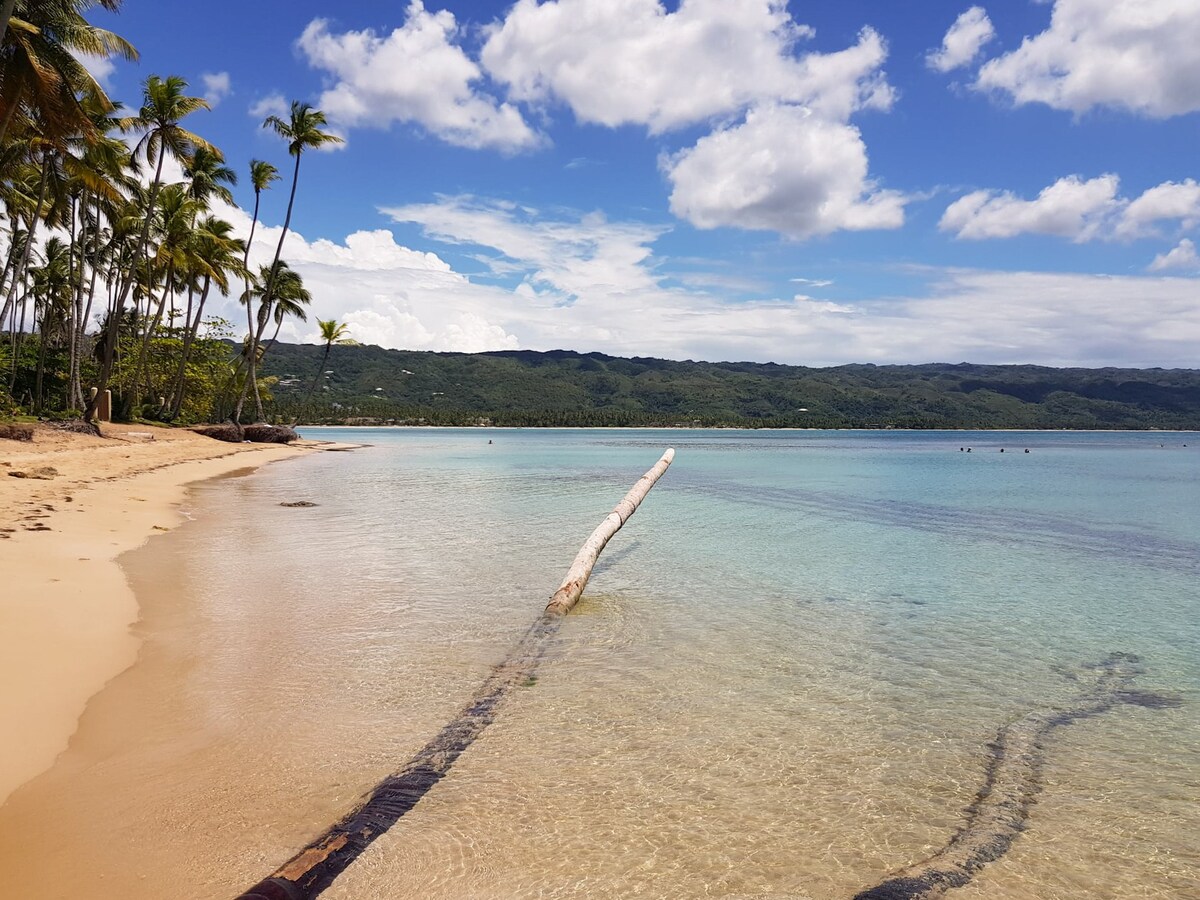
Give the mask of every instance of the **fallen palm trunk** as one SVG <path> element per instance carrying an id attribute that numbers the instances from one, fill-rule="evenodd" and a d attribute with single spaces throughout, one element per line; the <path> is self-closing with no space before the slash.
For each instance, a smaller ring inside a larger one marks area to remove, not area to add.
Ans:
<path id="1" fill-rule="evenodd" d="M 1031 713 L 1001 729 L 990 748 L 991 753 L 984 785 L 967 811 L 967 821 L 943 849 L 924 861 L 894 873 L 880 884 L 856 894 L 854 900 L 932 900 L 953 889 L 967 884 L 981 868 L 1003 856 L 1022 832 L 1040 785 L 1045 752 L 1042 744 L 1053 729 L 1107 712 L 1122 703 L 1158 708 L 1180 705 L 1177 699 L 1132 689 L 1133 678 L 1141 672 L 1136 656 L 1116 652 L 1100 662 L 1086 667 L 1096 680 L 1066 708 Z"/>
<path id="2" fill-rule="evenodd" d="M 236 900 L 308 900 L 321 894 L 370 844 L 388 830 L 446 775 L 456 760 L 494 719 L 498 707 L 512 689 L 528 682 L 545 653 L 548 642 L 581 595 L 602 549 L 633 513 L 673 460 L 674 450 L 669 448 L 657 463 L 635 485 L 590 536 L 577 555 L 564 580 L 541 615 L 506 659 L 495 668 L 468 705 L 401 769 L 378 784 L 364 804 L 338 822 L 263 881 L 239 896 Z"/>

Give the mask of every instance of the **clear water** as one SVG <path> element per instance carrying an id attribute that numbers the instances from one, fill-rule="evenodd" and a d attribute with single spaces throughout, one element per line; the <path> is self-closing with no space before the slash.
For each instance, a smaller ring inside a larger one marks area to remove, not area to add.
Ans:
<path id="1" fill-rule="evenodd" d="M 845 898 L 939 849 L 962 823 L 998 729 L 1032 710 L 1067 702 L 1079 688 L 1071 674 L 1117 650 L 1142 657 L 1139 689 L 1175 693 L 1184 705 L 1163 711 L 1125 705 L 1050 735 L 1038 803 L 1012 851 L 951 895 L 964 898 L 1200 898 L 1200 434 L 409 430 L 314 431 L 311 436 L 373 445 L 351 453 L 324 453 L 196 490 L 191 524 L 148 545 L 129 565 L 147 607 L 143 659 L 95 700 L 61 764 L 0 811 L 0 839 L 15 821 L 54 848 L 23 857 L 8 891 L 37 883 L 41 896 L 154 897 L 229 897 L 270 872 L 406 759 L 452 717 L 540 611 L 584 538 L 667 445 L 678 449 L 672 468 L 604 554 L 582 602 L 559 633 L 534 685 L 517 693 L 444 781 L 328 890 L 332 898 L 728 897 Z M 320 504 L 311 510 L 280 507 L 295 499 Z M 179 596 L 161 598 L 164 581 L 179 585 Z"/>

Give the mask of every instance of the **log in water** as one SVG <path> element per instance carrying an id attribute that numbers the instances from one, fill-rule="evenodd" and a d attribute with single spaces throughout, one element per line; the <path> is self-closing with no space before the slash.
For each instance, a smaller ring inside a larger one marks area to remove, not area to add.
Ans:
<path id="1" fill-rule="evenodd" d="M 236 900 L 308 900 L 321 894 L 371 843 L 387 831 L 447 774 L 456 760 L 494 719 L 498 707 L 513 688 L 528 683 L 545 653 L 549 638 L 558 630 L 563 618 L 580 598 L 601 551 L 631 515 L 672 462 L 675 450 L 669 448 L 655 465 L 646 472 L 588 538 L 546 608 L 509 656 L 496 667 L 465 708 L 399 770 L 378 784 L 366 801 L 258 884 L 239 896 Z"/>
<path id="2" fill-rule="evenodd" d="M 1100 662 L 1085 667 L 1085 676 L 1091 683 L 1065 708 L 1032 712 L 1001 729 L 992 745 L 984 784 L 966 811 L 967 822 L 940 851 L 923 861 L 892 874 L 886 880 L 855 895 L 854 900 L 931 900 L 968 883 L 981 868 L 1005 854 L 1024 828 L 1036 794 L 1040 791 L 1045 739 L 1056 728 L 1106 712 L 1123 703 L 1156 708 L 1180 705 L 1179 699 L 1133 690 L 1133 678 L 1142 672 L 1137 656 L 1115 652 Z"/>

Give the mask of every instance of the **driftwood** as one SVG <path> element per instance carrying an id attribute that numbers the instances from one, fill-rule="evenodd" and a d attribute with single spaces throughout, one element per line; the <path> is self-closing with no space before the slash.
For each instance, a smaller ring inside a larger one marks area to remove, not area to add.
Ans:
<path id="1" fill-rule="evenodd" d="M 893 873 L 886 880 L 855 895 L 855 900 L 933 900 L 953 889 L 967 884 L 981 868 L 1003 856 L 1023 831 L 1040 788 L 1046 739 L 1053 730 L 1110 711 L 1121 703 L 1154 708 L 1170 708 L 1181 704 L 1178 698 L 1134 690 L 1133 679 L 1142 672 L 1137 656 L 1116 652 L 1098 663 L 1085 667 L 1085 676 L 1091 683 L 1067 706 L 1046 711 L 1034 711 L 1001 729 L 991 745 L 984 783 L 966 813 L 966 822 L 943 848 L 923 861 Z"/>
<path id="2" fill-rule="evenodd" d="M 372 842 L 385 833 L 447 774 L 456 760 L 494 719 L 499 706 L 513 688 L 529 684 L 552 636 L 581 595 L 601 550 L 631 515 L 670 464 L 675 452 L 669 448 L 656 465 L 645 474 L 586 541 L 561 584 L 542 614 L 503 663 L 498 665 L 463 710 L 399 770 L 378 784 L 363 804 L 330 828 L 267 878 L 239 896 L 236 900 L 309 900 L 323 892 Z"/>

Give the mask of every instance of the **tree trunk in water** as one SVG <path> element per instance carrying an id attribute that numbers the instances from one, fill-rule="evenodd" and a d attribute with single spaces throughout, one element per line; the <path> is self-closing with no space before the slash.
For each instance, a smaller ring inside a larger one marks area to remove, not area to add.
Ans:
<path id="1" fill-rule="evenodd" d="M 645 473 L 614 509 L 594 531 L 579 551 L 566 576 L 546 607 L 547 614 L 564 615 L 576 604 L 585 587 L 600 553 L 614 534 L 622 527 L 654 485 L 673 461 L 675 450 L 668 448 L 655 466 Z"/>
<path id="2" fill-rule="evenodd" d="M 240 895 L 236 900 L 309 900 L 319 895 L 376 840 L 385 833 L 449 773 L 454 763 L 495 719 L 500 704 L 517 688 L 528 684 L 564 616 L 576 602 L 604 545 L 629 517 L 670 464 L 675 452 L 671 448 L 637 483 L 584 544 L 562 584 L 537 622 L 477 691 L 455 719 L 450 722 L 399 770 L 379 783 L 367 799 L 257 885 Z"/>

